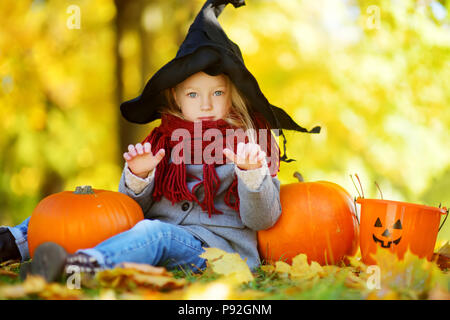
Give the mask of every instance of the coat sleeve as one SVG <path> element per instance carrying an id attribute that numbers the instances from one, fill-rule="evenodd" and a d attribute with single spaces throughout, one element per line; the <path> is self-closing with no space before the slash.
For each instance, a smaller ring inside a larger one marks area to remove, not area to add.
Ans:
<path id="1" fill-rule="evenodd" d="M 151 206 L 153 202 L 152 195 L 154 187 L 154 178 L 156 169 L 149 173 L 148 177 L 145 179 L 140 178 L 131 173 L 126 164 L 125 166 L 120 179 L 118 191 L 129 196 L 139 203 L 145 215 L 148 210 Z"/>
<path id="2" fill-rule="evenodd" d="M 238 178 L 238 191 L 240 202 L 240 216 L 244 225 L 253 230 L 263 230 L 272 227 L 277 221 L 281 214 L 280 191 L 280 182 L 277 177 L 271 177 L 266 163 L 262 168 L 253 170 L 243 171 L 236 167 L 236 174 Z"/>

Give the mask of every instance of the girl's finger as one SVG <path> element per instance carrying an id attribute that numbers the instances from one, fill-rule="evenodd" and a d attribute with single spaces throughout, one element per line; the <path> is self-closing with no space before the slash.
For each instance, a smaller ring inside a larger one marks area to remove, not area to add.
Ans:
<path id="1" fill-rule="evenodd" d="M 131 157 L 135 157 L 137 154 L 134 146 L 132 145 L 130 145 L 128 146 L 129 154 Z"/>
<path id="2" fill-rule="evenodd" d="M 258 154 L 257 159 L 260 160 L 265 159 L 266 157 L 266 153 L 264 151 L 260 151 Z"/>
<path id="3" fill-rule="evenodd" d="M 164 149 L 160 149 L 156 154 L 155 157 L 157 161 L 158 164 L 163 158 L 165 154 L 165 150 Z"/>
<path id="4" fill-rule="evenodd" d="M 253 146 L 249 143 L 245 145 L 244 152 L 244 159 L 245 163 L 249 163 L 250 162 L 249 158 L 251 154 L 252 147 Z"/>
<path id="5" fill-rule="evenodd" d="M 150 153 L 151 151 L 151 144 L 149 142 L 145 142 L 144 145 L 144 152 L 146 153 Z"/>
<path id="6" fill-rule="evenodd" d="M 128 161 L 132 159 L 126 151 L 123 155 L 124 159 L 127 161 Z"/>
<path id="7" fill-rule="evenodd" d="M 135 147 L 138 154 L 141 155 L 144 153 L 142 144 L 140 143 L 136 144 L 136 147 Z"/>
<path id="8" fill-rule="evenodd" d="M 241 164 L 245 163 L 245 147 L 244 143 L 239 143 L 237 146 L 236 156 L 236 160 L 235 163 L 237 164 Z"/>
<path id="9" fill-rule="evenodd" d="M 234 163 L 236 163 L 237 159 L 237 157 L 234 153 L 234 152 L 227 148 L 226 147 L 223 151 L 224 155 L 231 161 Z"/>
<path id="10" fill-rule="evenodd" d="M 252 164 L 257 164 L 257 160 L 258 150 L 257 145 L 253 145 L 255 144 L 249 146 L 249 163 Z"/>
<path id="11" fill-rule="evenodd" d="M 266 157 L 266 153 L 264 151 L 260 151 L 257 157 L 257 162 L 259 163 L 263 163 Z"/>

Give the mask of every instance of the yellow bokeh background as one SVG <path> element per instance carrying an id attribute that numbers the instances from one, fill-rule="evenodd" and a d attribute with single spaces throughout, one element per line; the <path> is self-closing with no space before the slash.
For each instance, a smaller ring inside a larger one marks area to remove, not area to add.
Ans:
<path id="1" fill-rule="evenodd" d="M 218 19 L 228 36 L 240 46 L 247 67 L 256 78 L 263 92 L 271 103 L 284 109 L 302 126 L 310 129 L 317 125 L 322 127 L 321 134 L 287 133 L 287 155 L 297 161 L 282 164 L 279 177 L 283 184 L 295 182 L 293 171 L 300 171 L 307 181 L 328 180 L 339 184 L 357 196 L 349 174 L 360 176 L 366 198 L 379 198 L 378 183 L 384 198 L 436 206 L 450 206 L 450 1 L 278 0 L 247 0 L 247 5 L 236 9 L 229 5 Z M 157 123 L 142 125 L 127 124 L 120 116 L 119 102 L 138 96 L 146 82 L 156 71 L 173 58 L 189 27 L 204 1 L 196 0 L 108 0 L 67 2 L 62 0 L 7 0 L 0 3 L 0 225 L 15 225 L 30 215 L 37 203 L 47 195 L 65 190 L 74 190 L 77 185 L 91 185 L 98 189 L 117 190 L 123 163 L 122 155 L 127 144 L 140 142 Z M 450 229 L 448 221 L 439 234 L 440 239 L 450 239 Z"/>

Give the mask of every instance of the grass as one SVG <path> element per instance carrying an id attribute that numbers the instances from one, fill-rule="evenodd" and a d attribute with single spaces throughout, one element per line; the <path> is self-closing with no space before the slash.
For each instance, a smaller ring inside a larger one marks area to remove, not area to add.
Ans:
<path id="1" fill-rule="evenodd" d="M 266 266 L 256 268 L 253 273 L 253 280 L 246 283 L 230 287 L 232 291 L 227 298 L 234 299 L 291 300 L 358 300 L 370 298 L 379 299 L 426 299 L 431 296 L 450 300 L 449 292 L 450 276 L 447 269 L 438 274 L 432 273 L 422 267 L 420 261 L 413 260 L 407 270 L 399 269 L 398 274 L 394 274 L 395 278 L 389 278 L 390 283 L 384 284 L 382 290 L 372 291 L 367 289 L 366 281 L 367 277 L 354 266 L 347 265 L 339 267 L 333 266 L 325 267 L 321 273 L 305 277 L 295 277 L 290 273 L 276 272 Z M 156 289 L 134 282 L 132 276 L 119 284 L 111 286 L 104 285 L 95 280 L 83 281 L 81 291 L 82 299 L 101 299 L 105 297 L 121 299 L 184 299 L 191 288 L 206 292 L 215 284 L 230 282 L 223 276 L 216 273 L 209 267 L 199 273 L 181 267 L 170 271 L 170 276 L 174 279 L 183 279 L 187 283 L 182 287 L 172 288 L 172 287 Z M 79 297 L 70 293 L 64 280 L 60 280 L 59 286 L 48 287 L 43 295 L 35 292 L 14 298 L 16 299 L 70 299 Z M 9 298 L 2 295 L 2 287 L 25 285 L 18 275 L 20 266 L 16 263 L 0 267 L 0 269 L 17 274 L 17 276 L 5 275 L 0 274 L 0 299 Z M 435 288 L 434 283 L 441 282 L 441 289 Z M 204 298 L 209 299 L 209 295 L 204 293 Z"/>
<path id="2" fill-rule="evenodd" d="M 254 280 L 240 286 L 239 290 L 243 291 L 250 290 L 259 292 L 265 294 L 263 299 L 270 300 L 294 300 L 303 299 L 308 300 L 312 299 L 319 300 L 339 300 L 344 299 L 357 300 L 365 298 L 361 291 L 346 286 L 344 273 L 336 276 L 331 274 L 323 278 L 317 279 L 315 281 L 303 280 L 293 280 L 288 277 L 281 276 L 275 272 L 266 272 L 260 266 L 253 272 Z M 203 274 L 196 274 L 190 271 L 180 270 L 173 271 L 176 278 L 184 278 L 190 283 L 209 283 L 221 278 L 221 276 L 212 272 L 207 269 Z"/>
<path id="3" fill-rule="evenodd" d="M 346 287 L 343 278 L 337 279 L 331 276 L 319 280 L 314 283 L 306 281 L 298 281 L 292 280 L 286 277 L 281 277 L 274 273 L 265 272 L 261 268 L 257 268 L 253 274 L 254 280 L 239 286 L 236 290 L 243 292 L 257 292 L 263 295 L 263 299 L 277 300 L 302 299 L 360 299 L 362 298 L 358 291 Z M 171 270 L 175 279 L 185 279 L 188 287 L 192 284 L 206 285 L 222 278 L 222 276 L 213 272 L 209 268 L 201 273 L 196 273 L 183 269 Z M 105 288 L 101 286 L 93 286 L 92 283 L 86 286 L 83 281 L 82 291 L 85 298 L 90 299 L 98 299 L 101 293 Z M 0 286 L 14 285 L 18 285 L 24 282 L 18 277 L 19 268 L 10 270 L 18 275 L 15 277 L 0 275 Z M 115 293 L 120 294 L 126 292 L 132 292 L 137 289 L 137 285 L 131 285 L 134 283 L 128 283 L 126 288 L 115 288 Z M 34 294 L 30 294 L 17 299 L 41 299 L 38 295 Z M 59 284 L 65 287 L 65 280 L 60 280 Z"/>

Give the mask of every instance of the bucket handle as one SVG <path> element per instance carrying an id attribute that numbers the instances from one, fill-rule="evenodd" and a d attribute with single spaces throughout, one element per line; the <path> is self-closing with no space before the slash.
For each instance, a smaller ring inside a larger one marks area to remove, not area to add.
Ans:
<path id="1" fill-rule="evenodd" d="M 354 197 L 354 202 L 355 216 L 358 223 L 359 226 L 360 224 L 360 222 L 358 218 L 357 211 L 357 204 L 356 197 Z"/>
<path id="2" fill-rule="evenodd" d="M 449 209 L 447 209 L 447 212 L 445 217 L 442 223 L 441 224 L 441 225 L 438 230 L 438 233 L 440 231 L 447 219 L 449 213 Z"/>

